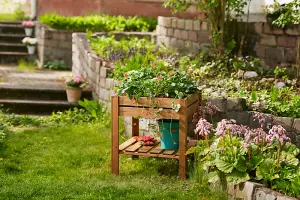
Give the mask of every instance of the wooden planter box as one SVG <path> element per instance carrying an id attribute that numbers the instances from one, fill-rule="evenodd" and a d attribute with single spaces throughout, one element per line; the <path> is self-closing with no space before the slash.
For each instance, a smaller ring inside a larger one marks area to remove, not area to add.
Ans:
<path id="1" fill-rule="evenodd" d="M 188 127 L 188 123 L 192 121 L 193 115 L 194 113 L 201 103 L 201 94 L 195 94 L 183 99 L 157 98 L 154 99 L 142 97 L 137 101 L 131 100 L 126 96 L 112 96 L 112 167 L 112 173 L 118 175 L 119 173 L 119 154 L 138 156 L 142 156 L 159 157 L 175 159 L 179 159 L 179 175 L 181 180 L 184 180 L 186 176 L 187 161 L 186 156 L 186 152 L 190 146 L 196 143 L 192 141 L 188 142 L 187 139 Z M 175 119 L 179 120 L 179 150 L 165 150 L 160 148 L 160 144 L 159 142 L 153 146 L 143 146 L 133 138 L 131 138 L 119 146 L 119 116 L 132 116 L 132 137 L 139 135 L 139 120 L 133 117 L 161 119 Z M 179 112 L 177 112 L 172 108 L 172 104 L 180 104 Z M 163 109 L 159 112 L 156 111 L 161 108 Z"/>

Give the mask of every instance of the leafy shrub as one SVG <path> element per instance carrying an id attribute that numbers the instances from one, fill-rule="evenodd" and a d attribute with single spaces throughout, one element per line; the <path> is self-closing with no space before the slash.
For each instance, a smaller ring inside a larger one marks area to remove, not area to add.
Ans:
<path id="1" fill-rule="evenodd" d="M 130 71 L 124 74 L 125 79 L 120 82 L 116 87 L 118 96 L 126 95 L 130 98 L 138 99 L 141 97 L 150 97 L 152 98 L 157 97 L 161 97 L 176 98 L 180 99 L 184 98 L 190 94 L 193 94 L 198 92 L 195 81 L 191 77 L 189 73 L 183 72 L 171 72 L 167 73 L 163 71 L 159 71 L 156 67 L 148 68 L 141 68 L 140 70 L 136 70 Z"/>
<path id="2" fill-rule="evenodd" d="M 58 29 L 64 30 L 83 31 L 89 30 L 94 31 L 103 31 L 107 32 L 112 31 L 151 31 L 155 30 L 157 24 L 157 20 L 152 18 L 140 17 L 135 16 L 133 17 L 116 16 L 102 15 L 80 16 L 74 16 L 70 17 L 54 14 L 46 14 L 40 17 L 40 22 L 45 24 L 53 28 Z"/>
<path id="3" fill-rule="evenodd" d="M 62 62 L 58 60 L 54 60 L 56 61 L 49 61 L 44 65 L 44 69 L 45 68 L 52 70 L 69 70 L 70 68 Z"/>

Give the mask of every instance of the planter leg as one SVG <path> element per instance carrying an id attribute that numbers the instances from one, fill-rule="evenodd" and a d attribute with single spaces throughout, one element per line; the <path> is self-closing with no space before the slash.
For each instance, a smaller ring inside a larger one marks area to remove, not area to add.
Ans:
<path id="1" fill-rule="evenodd" d="M 186 154 L 187 148 L 187 138 L 188 124 L 187 119 L 186 108 L 182 108 L 181 112 L 182 112 L 179 117 L 179 176 L 180 180 L 185 180 L 186 176 L 187 160 Z"/>
<path id="2" fill-rule="evenodd" d="M 119 107 L 118 96 L 114 96 L 113 98 L 112 96 L 112 108 L 111 106 L 112 112 L 112 133 L 111 137 L 112 143 L 111 148 L 111 169 L 113 174 L 118 175 L 119 175 Z"/>
<path id="3" fill-rule="evenodd" d="M 137 119 L 133 117 L 132 118 L 132 137 L 137 136 L 139 136 L 139 119 Z M 139 157 L 140 156 L 136 156 L 134 155 L 133 154 L 132 159 L 135 159 Z"/>

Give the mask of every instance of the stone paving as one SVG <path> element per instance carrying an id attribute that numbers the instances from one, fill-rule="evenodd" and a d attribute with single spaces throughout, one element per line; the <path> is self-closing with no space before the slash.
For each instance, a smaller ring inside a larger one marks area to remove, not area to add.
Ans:
<path id="1" fill-rule="evenodd" d="M 36 69 L 32 71 L 28 71 L 20 70 L 15 66 L 10 66 L 0 65 L 0 86 L 7 86 L 7 85 L 19 87 L 35 87 L 40 88 L 38 87 L 47 88 L 64 88 L 64 82 L 65 78 L 71 76 L 73 72 L 67 71 L 52 71 L 44 69 Z"/>

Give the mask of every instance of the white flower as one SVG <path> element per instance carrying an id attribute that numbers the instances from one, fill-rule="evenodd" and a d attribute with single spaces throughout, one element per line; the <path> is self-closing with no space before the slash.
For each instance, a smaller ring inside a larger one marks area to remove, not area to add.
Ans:
<path id="1" fill-rule="evenodd" d="M 25 37 L 22 41 L 24 44 L 29 45 L 33 45 L 37 44 L 37 39 L 35 38 Z"/>

